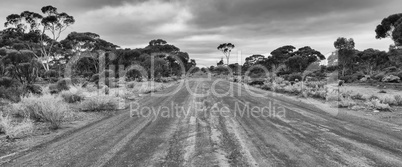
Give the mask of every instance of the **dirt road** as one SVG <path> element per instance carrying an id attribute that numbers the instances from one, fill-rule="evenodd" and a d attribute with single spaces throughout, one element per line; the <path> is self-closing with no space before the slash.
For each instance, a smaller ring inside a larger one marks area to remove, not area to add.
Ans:
<path id="1" fill-rule="evenodd" d="M 386 125 L 361 118 L 345 115 L 341 112 L 325 112 L 312 106 L 305 105 L 270 94 L 259 97 L 255 94 L 263 91 L 252 89 L 247 89 L 243 86 L 225 81 L 218 82 L 196 80 L 180 87 L 173 87 L 165 90 L 159 94 L 178 91 L 171 95 L 163 97 L 156 97 L 149 95 L 138 102 L 134 102 L 130 112 L 126 110 L 117 115 L 78 130 L 71 134 L 31 150 L 2 159 L 0 166 L 402 166 L 402 132 L 393 130 Z"/>

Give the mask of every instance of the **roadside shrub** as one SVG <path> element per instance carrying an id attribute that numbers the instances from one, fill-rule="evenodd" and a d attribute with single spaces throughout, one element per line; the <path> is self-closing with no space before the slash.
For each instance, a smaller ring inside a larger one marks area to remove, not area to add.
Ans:
<path id="1" fill-rule="evenodd" d="M 302 91 L 302 95 L 301 93 L 302 97 L 307 98 L 308 98 L 308 92 L 309 91 L 306 90 Z"/>
<path id="2" fill-rule="evenodd" d="M 130 82 L 126 84 L 126 87 L 131 89 L 135 87 L 136 83 L 134 82 Z"/>
<path id="3" fill-rule="evenodd" d="M 379 73 L 373 76 L 372 78 L 373 78 L 378 81 L 380 81 L 385 77 L 386 73 L 384 72 L 380 72 L 382 73 Z"/>
<path id="4" fill-rule="evenodd" d="M 365 77 L 365 74 L 362 72 L 356 72 L 358 73 L 354 73 L 352 76 L 353 79 L 359 80 Z"/>
<path id="5" fill-rule="evenodd" d="M 169 77 L 161 77 L 159 80 L 161 81 L 159 82 L 166 83 L 170 82 L 175 81 L 173 78 Z"/>
<path id="6" fill-rule="evenodd" d="M 172 76 L 170 77 L 173 81 L 177 81 L 180 80 L 180 77 L 176 76 Z"/>
<path id="7" fill-rule="evenodd" d="M 57 84 L 50 84 L 48 87 L 49 93 L 52 94 L 57 94 L 59 91 L 57 87 Z"/>
<path id="8" fill-rule="evenodd" d="M 346 91 L 348 92 L 344 92 L 340 93 L 340 96 L 344 98 L 350 98 L 351 100 L 352 95 L 352 91 Z"/>
<path id="9" fill-rule="evenodd" d="M 82 92 L 65 91 L 64 91 L 60 93 L 62 98 L 63 98 L 65 102 L 70 103 L 74 103 L 83 101 L 85 97 L 84 96 L 82 93 Z"/>
<path id="10" fill-rule="evenodd" d="M 340 108 L 351 108 L 357 104 L 358 103 L 354 102 L 351 98 L 345 98 L 341 97 L 339 102 L 338 105 Z"/>
<path id="11" fill-rule="evenodd" d="M 91 84 L 90 84 L 86 86 L 85 89 L 87 92 L 94 92 L 98 91 L 98 88 L 95 86 Z"/>
<path id="12" fill-rule="evenodd" d="M 344 80 L 346 84 L 347 83 L 352 83 L 358 81 L 360 76 L 362 75 L 359 74 L 356 74 L 352 75 L 348 75 L 340 77 L 340 80 Z"/>
<path id="13" fill-rule="evenodd" d="M 388 93 L 384 90 L 382 90 L 377 93 Z"/>
<path id="14" fill-rule="evenodd" d="M 367 99 L 371 101 L 374 100 L 378 99 L 380 98 L 374 95 L 371 96 Z"/>
<path id="15" fill-rule="evenodd" d="M 279 84 L 281 84 L 284 80 L 284 78 L 280 77 L 275 77 L 273 82 Z"/>
<path id="16" fill-rule="evenodd" d="M 330 102 L 333 101 L 339 101 L 340 99 L 339 94 L 331 94 L 329 93 L 326 97 L 326 101 Z"/>
<path id="17" fill-rule="evenodd" d="M 326 79 L 327 76 L 326 73 L 321 70 L 317 70 L 313 72 L 307 75 L 307 76 L 312 78 L 312 80 L 317 80 L 317 81 Z"/>
<path id="18" fill-rule="evenodd" d="M 308 87 L 313 88 L 324 88 L 327 83 L 323 81 L 313 81 L 309 82 L 305 82 L 304 84 Z"/>
<path id="19" fill-rule="evenodd" d="M 301 93 L 301 89 L 298 89 L 298 88 L 294 86 L 289 85 L 287 86 L 286 86 L 283 88 L 286 93 L 291 93 L 289 94 L 297 95 Z"/>
<path id="20" fill-rule="evenodd" d="M 302 77 L 301 74 L 293 73 L 294 74 L 290 74 L 288 77 L 288 80 L 291 81 L 295 81 L 297 78 L 298 81 L 302 81 Z"/>
<path id="21" fill-rule="evenodd" d="M 127 72 L 126 75 L 126 80 L 129 81 L 142 81 L 143 76 L 144 77 L 140 71 L 136 70 L 131 70 Z"/>
<path id="22" fill-rule="evenodd" d="M 384 98 L 382 101 L 381 99 L 381 103 L 392 105 L 397 105 L 397 103 L 395 99 L 388 97 Z"/>
<path id="23" fill-rule="evenodd" d="M 402 96 L 400 95 L 396 95 L 394 96 L 396 105 L 402 106 Z"/>
<path id="24" fill-rule="evenodd" d="M 136 83 L 136 87 L 135 85 L 133 89 L 132 87 L 132 91 L 134 92 L 148 94 L 148 93 L 160 91 L 174 84 L 175 83 L 161 83 L 150 81 L 148 82 L 142 82 Z"/>
<path id="25" fill-rule="evenodd" d="M 272 89 L 272 83 L 264 83 L 264 85 L 262 85 L 261 89 L 271 91 Z"/>
<path id="26" fill-rule="evenodd" d="M 31 95 L 27 97 L 22 98 L 18 108 L 22 110 L 20 114 L 27 118 L 30 118 L 35 121 L 41 121 L 50 123 L 52 129 L 56 129 L 60 127 L 63 121 L 68 118 L 70 110 L 68 105 L 59 97 L 47 94 L 41 96 L 37 96 Z"/>
<path id="27" fill-rule="evenodd" d="M 365 99 L 362 94 L 358 93 L 359 94 L 352 95 L 351 98 L 357 100 L 365 100 Z"/>
<path id="28" fill-rule="evenodd" d="M 64 78 L 64 79 L 59 80 L 56 85 L 57 85 L 57 89 L 58 91 L 69 90 L 70 86 L 69 88 L 69 84 L 73 83 L 71 81 L 71 79 Z"/>
<path id="29" fill-rule="evenodd" d="M 32 134 L 33 130 L 33 122 L 27 119 L 26 119 L 21 122 L 16 122 L 12 121 L 12 119 L 9 115 L 5 116 L 4 116 L 2 112 L 0 112 L 0 133 L 4 133 L 7 137 L 12 139 L 25 137 L 26 136 Z"/>
<path id="30" fill-rule="evenodd" d="M 82 111 L 91 112 L 96 112 L 112 110 L 117 110 L 119 105 L 119 103 L 118 98 L 110 96 L 95 96 L 97 97 L 93 97 L 86 99 L 82 102 L 80 107 Z"/>
<path id="31" fill-rule="evenodd" d="M 325 100 L 327 95 L 325 94 L 327 94 L 325 90 L 319 90 L 315 91 L 311 91 L 309 92 L 309 96 L 313 97 L 314 98 L 324 99 Z"/>
<path id="32" fill-rule="evenodd" d="M 391 109 L 391 107 L 387 104 L 382 103 L 379 99 L 373 99 L 365 103 L 366 106 L 372 109 L 374 109 L 382 111 L 390 111 Z"/>
<path id="33" fill-rule="evenodd" d="M 330 72 L 328 79 L 327 77 L 327 82 L 330 83 L 338 82 L 339 78 L 339 76 L 338 72 L 332 72 L 331 74 Z"/>
<path id="34" fill-rule="evenodd" d="M 259 80 L 255 81 L 252 81 L 249 85 L 253 86 L 256 85 L 262 85 L 265 83 L 262 81 L 257 81 Z"/>

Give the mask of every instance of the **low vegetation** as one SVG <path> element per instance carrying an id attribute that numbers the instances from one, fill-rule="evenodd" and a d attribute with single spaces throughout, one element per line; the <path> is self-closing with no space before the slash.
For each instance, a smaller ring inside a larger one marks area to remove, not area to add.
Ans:
<path id="1" fill-rule="evenodd" d="M 2 107 L 7 112 L 0 112 L 0 134 L 5 134 L 9 139 L 22 138 L 30 135 L 35 127 L 36 123 L 49 125 L 47 126 L 53 130 L 63 127 L 63 124 L 73 121 L 77 113 L 81 111 L 84 113 L 93 112 L 114 111 L 125 108 L 125 100 L 136 100 L 133 97 L 137 98 L 139 94 L 146 94 L 152 92 L 160 91 L 174 84 L 177 79 L 166 79 L 166 82 L 156 82 L 152 81 L 142 82 L 136 82 L 122 83 L 125 87 L 111 88 L 104 86 L 98 86 L 94 83 L 72 85 L 68 85 L 68 89 L 64 89 L 56 93 L 52 92 L 51 86 L 42 86 L 43 94 L 33 94 L 31 93 L 24 96 L 19 96 L 19 102 L 14 103 L 12 102 L 7 105 Z"/>
<path id="2" fill-rule="evenodd" d="M 18 113 L 17 114 L 25 118 L 29 118 L 35 121 L 41 121 L 49 123 L 51 128 L 54 129 L 60 128 L 61 124 L 71 115 L 71 111 L 69 106 L 65 103 L 61 97 L 49 94 L 41 96 L 30 95 L 27 97 L 22 98 L 21 102 L 16 104 L 15 105 Z"/>
<path id="3" fill-rule="evenodd" d="M 12 139 L 25 137 L 30 135 L 31 134 L 32 134 L 34 127 L 34 125 L 32 121 L 28 119 L 24 119 L 23 121 L 19 122 L 12 119 L 11 116 L 7 115 L 4 115 L 4 113 L 0 112 L 0 134 L 2 133 L 6 134 L 8 138 L 12 138 Z"/>
<path id="4" fill-rule="evenodd" d="M 80 109 L 85 112 L 97 112 L 104 111 L 117 110 L 119 106 L 120 105 L 119 100 L 117 97 L 109 96 L 94 96 L 96 97 L 92 97 L 88 98 L 81 103 L 80 105 Z"/>
<path id="5" fill-rule="evenodd" d="M 338 87 L 335 83 L 328 83 L 324 81 L 291 82 L 284 79 L 285 78 L 278 77 L 274 79 L 265 78 L 259 81 L 245 80 L 248 85 L 263 89 L 264 90 L 273 91 L 279 93 L 283 93 L 297 96 L 305 98 L 313 98 L 317 99 L 322 100 L 329 103 L 335 103 L 338 107 L 342 108 L 357 109 L 363 108 L 368 110 L 381 111 L 392 111 L 392 106 L 402 106 L 402 96 L 400 95 L 379 97 L 373 95 L 369 96 L 365 96 L 360 93 L 355 93 L 351 91 L 343 91 L 342 87 Z"/>

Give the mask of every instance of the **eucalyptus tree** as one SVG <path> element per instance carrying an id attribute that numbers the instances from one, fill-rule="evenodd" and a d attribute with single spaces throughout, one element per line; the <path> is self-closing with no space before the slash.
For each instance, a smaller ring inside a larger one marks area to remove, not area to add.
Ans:
<path id="1" fill-rule="evenodd" d="M 395 43 L 395 45 L 401 47 L 402 45 L 402 13 L 398 13 L 400 14 L 395 14 L 391 15 L 386 18 L 383 19 L 381 23 L 377 26 L 375 31 L 376 33 L 376 38 L 379 39 L 390 37 L 392 38 L 392 39 Z"/>
<path id="2" fill-rule="evenodd" d="M 235 45 L 231 43 L 222 43 L 224 44 L 220 44 L 217 48 L 219 50 L 223 53 L 227 60 L 227 65 L 229 65 L 229 60 L 232 49 L 235 48 Z"/>
<path id="3" fill-rule="evenodd" d="M 6 21 L 4 24 L 6 28 L 3 32 L 8 34 L 9 45 L 14 43 L 11 41 L 16 41 L 25 45 L 25 49 L 29 49 L 41 63 L 43 67 L 46 71 L 50 70 L 50 65 L 57 52 L 60 47 L 58 41 L 62 33 L 70 26 L 75 23 L 74 17 L 64 12 L 58 12 L 57 8 L 52 6 L 45 6 L 41 8 L 42 15 L 38 13 L 27 11 L 25 11 L 19 14 L 12 14 L 6 17 Z"/>
<path id="4" fill-rule="evenodd" d="M 341 75 L 344 76 L 347 70 L 353 68 L 353 64 L 355 63 L 355 59 L 357 56 L 357 52 L 355 49 L 355 43 L 353 39 L 352 38 L 348 39 L 343 37 L 339 37 L 334 43 L 334 47 L 337 49 L 338 55 L 338 67 L 341 68 Z"/>

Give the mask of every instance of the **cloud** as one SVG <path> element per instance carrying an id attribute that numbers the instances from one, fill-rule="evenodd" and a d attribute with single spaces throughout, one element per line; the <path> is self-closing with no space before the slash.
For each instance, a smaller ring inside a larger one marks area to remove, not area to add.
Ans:
<path id="1" fill-rule="evenodd" d="M 1 0 L 0 5 L 5 6 L 0 13 L 0 18 L 5 18 L 8 14 L 21 12 L 27 10 L 39 12 L 41 7 L 49 4 L 58 7 L 60 11 L 64 11 L 75 17 L 76 22 L 64 35 L 72 31 L 83 32 L 94 32 L 100 34 L 102 38 L 121 46 L 134 48 L 146 46 L 150 40 L 161 38 L 189 53 L 191 58 L 197 59 L 197 64 L 205 66 L 215 65 L 223 55 L 215 48 L 221 43 L 230 42 L 236 45 L 234 52 L 241 51 L 244 58 L 253 54 L 268 54 L 273 50 L 284 45 L 293 45 L 297 47 L 309 46 L 325 54 L 334 50 L 333 42 L 339 37 L 355 38 L 356 48 L 362 50 L 370 47 L 385 50 L 393 43 L 390 39 L 382 40 L 376 40 L 374 30 L 383 18 L 395 13 L 399 13 L 402 1 L 398 0 L 296 0 L 201 0 L 84 0 L 57 1 L 51 0 L 45 0 L 40 3 L 34 1 L 12 0 Z"/>

